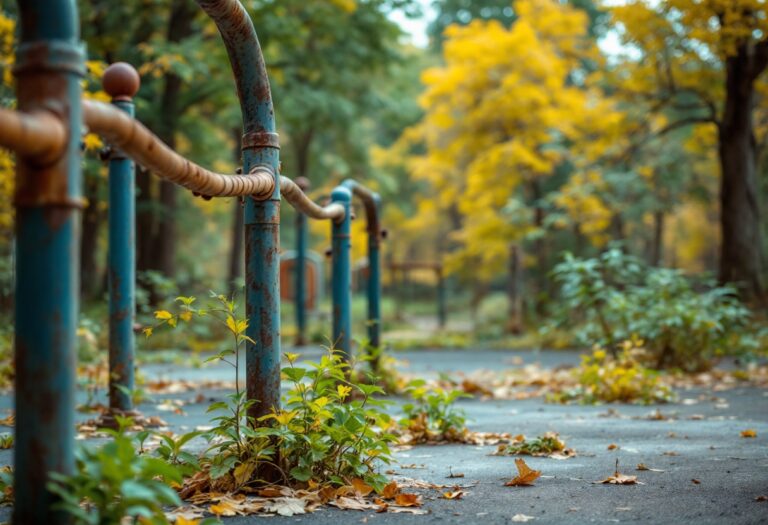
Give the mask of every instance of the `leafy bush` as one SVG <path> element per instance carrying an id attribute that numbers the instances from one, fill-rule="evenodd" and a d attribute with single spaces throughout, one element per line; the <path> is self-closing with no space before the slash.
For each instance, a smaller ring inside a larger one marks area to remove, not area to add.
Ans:
<path id="1" fill-rule="evenodd" d="M 226 400 L 212 404 L 208 411 L 217 413 L 214 428 L 206 434 L 211 446 L 199 461 L 211 486 L 220 491 L 229 491 L 262 485 L 277 472 L 285 484 L 345 484 L 358 477 L 380 490 L 386 483 L 386 478 L 377 473 L 378 464 L 391 462 L 390 444 L 396 437 L 383 431 L 391 425 L 389 416 L 380 409 L 385 403 L 372 397 L 385 392 L 378 386 L 362 384 L 350 379 L 350 365 L 332 348 L 318 362 L 297 366 L 297 354 L 285 354 L 289 365 L 282 369 L 283 378 L 293 383 L 283 401 L 283 408 L 257 421 L 247 415 L 248 409 L 258 400 L 248 400 L 238 387 Z M 224 361 L 232 366 L 236 377 L 239 369 L 239 347 L 250 340 L 245 334 L 248 320 L 238 317 L 235 302 L 221 295 L 211 294 L 215 302 L 204 309 L 195 308 L 195 297 L 178 297 L 179 312 L 163 310 L 154 313 L 158 323 L 144 330 L 149 337 L 161 325 L 177 326 L 202 316 L 213 318 L 226 327 L 232 340 L 232 346 L 208 359 Z M 180 453 L 175 453 L 175 458 L 191 465 L 190 459 Z M 166 455 L 170 456 L 175 446 L 167 442 Z"/>
<path id="2" fill-rule="evenodd" d="M 130 424 L 130 419 L 118 418 L 120 425 L 117 431 L 103 430 L 111 434 L 113 440 L 100 447 L 80 446 L 76 452 L 76 472 L 66 477 L 56 473 L 50 474 L 53 480 L 47 487 L 61 498 L 58 507 L 71 516 L 75 525 L 108 525 L 121 523 L 124 517 L 141 518 L 141 522 L 154 525 L 165 525 L 169 523 L 162 508 L 167 505 L 181 506 L 181 499 L 169 484 L 181 484 L 182 476 L 179 470 L 162 459 L 136 453 L 137 438 L 126 434 L 125 430 Z"/>
<path id="3" fill-rule="evenodd" d="M 641 360 L 645 350 L 638 346 L 639 341 L 627 341 L 622 344 L 622 350 L 615 359 L 604 350 L 599 348 L 594 350 L 592 354 L 583 356 L 581 365 L 573 370 L 579 383 L 578 387 L 564 390 L 549 395 L 547 400 L 562 403 L 577 401 L 588 404 L 603 402 L 634 402 L 645 404 L 671 401 L 674 397 L 673 391 L 659 382 L 659 373 L 642 365 Z"/>
<path id="4" fill-rule="evenodd" d="M 461 441 L 466 431 L 466 418 L 464 412 L 454 406 L 454 402 L 460 397 L 472 397 L 460 390 L 446 390 L 442 388 L 429 389 L 424 380 L 418 379 L 409 382 L 406 392 L 410 394 L 412 401 L 402 406 L 405 416 L 400 422 L 410 435 L 409 442 L 415 443 L 435 441 Z"/>
<path id="5" fill-rule="evenodd" d="M 554 268 L 554 277 L 561 286 L 561 294 L 565 303 L 561 323 L 578 327 L 579 342 L 603 346 L 614 356 L 618 355 L 620 342 L 634 338 L 644 340 L 655 368 L 676 367 L 689 371 L 706 369 L 713 357 L 745 351 L 755 341 L 748 332 L 750 312 L 737 298 L 735 288 L 728 286 L 716 286 L 713 282 L 686 277 L 680 270 L 649 267 L 637 258 L 625 254 L 617 248 L 611 248 L 596 258 L 578 259 L 567 253 L 564 261 Z"/>

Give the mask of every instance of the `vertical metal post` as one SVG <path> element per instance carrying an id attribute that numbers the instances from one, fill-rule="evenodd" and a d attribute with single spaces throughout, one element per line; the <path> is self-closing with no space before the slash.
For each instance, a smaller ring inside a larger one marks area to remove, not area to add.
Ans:
<path id="1" fill-rule="evenodd" d="M 109 200 L 108 219 L 109 233 L 108 256 L 109 320 L 109 401 L 111 412 L 125 412 L 133 409 L 131 392 L 134 388 L 134 368 L 135 340 L 133 328 L 135 313 L 135 199 L 134 163 L 122 152 L 114 149 L 110 152 L 109 169 Z M 133 67 L 125 63 L 115 63 L 107 68 L 104 74 L 103 83 L 104 90 L 111 96 L 113 104 L 133 117 L 134 109 L 132 98 L 139 89 L 139 75 Z"/>
<path id="2" fill-rule="evenodd" d="M 377 222 L 375 228 L 370 228 L 368 232 L 368 269 L 367 296 L 368 302 L 368 334 L 369 342 L 374 351 L 375 356 L 372 365 L 373 370 L 378 370 L 378 350 L 381 345 L 381 260 L 380 249 L 381 233 Z M 380 218 L 380 207 L 381 199 L 378 194 L 373 194 L 376 216 Z"/>
<path id="3" fill-rule="evenodd" d="M 440 329 L 445 328 L 447 315 L 446 304 L 446 298 L 445 279 L 444 279 L 442 266 L 441 265 L 436 268 L 437 278 L 437 304 L 438 322 Z"/>
<path id="4" fill-rule="evenodd" d="M 307 297 L 306 268 L 307 234 L 307 217 L 301 212 L 296 209 L 296 256 L 294 262 L 294 270 L 295 284 L 294 288 L 295 298 L 294 302 L 297 332 L 296 341 L 297 346 L 306 345 L 306 331 L 307 313 L 306 309 Z M 304 177 L 298 177 L 295 182 L 305 192 L 308 190 L 310 185 L 309 180 Z"/>
<path id="5" fill-rule="evenodd" d="M 338 186 L 332 192 L 331 196 L 332 202 L 341 204 L 345 209 L 344 219 L 332 222 L 332 284 L 333 324 L 332 341 L 335 350 L 343 355 L 345 359 L 351 358 L 351 270 L 350 255 L 351 241 L 350 237 L 351 223 L 351 193 L 346 187 Z"/>
<path id="6" fill-rule="evenodd" d="M 251 18 L 238 0 L 195 0 L 216 24 L 225 44 L 232 68 L 243 117 L 243 132 L 242 143 L 244 172 L 249 173 L 256 166 L 268 166 L 275 174 L 275 190 L 267 200 L 257 201 L 253 198 L 247 198 L 244 213 L 245 233 L 246 313 L 249 323 L 246 334 L 253 342 L 246 342 L 246 393 L 248 398 L 256 401 L 249 411 L 249 417 L 259 418 L 280 407 L 280 346 L 279 268 L 280 175 L 279 144 L 269 81 L 262 51 Z"/>
<path id="7" fill-rule="evenodd" d="M 38 525 L 70 522 L 63 514 L 51 509 L 57 499 L 45 488 L 51 472 L 70 473 L 73 467 L 75 358 L 79 284 L 80 210 L 82 206 L 82 182 L 80 162 L 81 80 L 84 73 L 84 51 L 79 39 L 76 3 L 70 0 L 25 0 L 19 2 L 21 34 L 15 69 L 18 109 L 22 111 L 47 110 L 56 113 L 69 129 L 68 143 L 61 156 L 48 162 L 41 159 L 17 157 L 16 196 L 16 246 L 17 260 L 15 316 L 15 410 L 16 418 L 14 458 L 15 483 L 15 503 L 12 521 L 17 525 Z"/>

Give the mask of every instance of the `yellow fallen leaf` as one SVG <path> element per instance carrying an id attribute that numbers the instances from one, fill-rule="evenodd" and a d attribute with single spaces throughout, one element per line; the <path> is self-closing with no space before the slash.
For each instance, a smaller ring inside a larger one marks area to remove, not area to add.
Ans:
<path id="1" fill-rule="evenodd" d="M 383 488 L 381 495 L 383 499 L 392 499 L 399 493 L 399 489 L 398 485 L 396 481 L 392 481 Z"/>
<path id="2" fill-rule="evenodd" d="M 222 501 L 217 504 L 213 504 L 209 506 L 209 511 L 217 516 L 235 516 L 237 513 L 235 509 L 232 505 L 227 502 Z"/>
<path id="3" fill-rule="evenodd" d="M 399 506 L 406 507 L 416 507 L 421 505 L 421 498 L 418 494 L 404 493 L 400 493 L 395 496 L 395 504 Z"/>
<path id="4" fill-rule="evenodd" d="M 607 446 L 607 450 L 615 450 L 619 448 L 619 446 L 615 444 L 612 443 Z"/>
<path id="5" fill-rule="evenodd" d="M 505 486 L 528 486 L 533 484 L 541 475 L 541 471 L 531 469 L 522 458 L 516 458 L 515 463 L 518 470 L 518 476 L 505 483 Z"/>
<path id="6" fill-rule="evenodd" d="M 636 470 L 641 471 L 661 472 L 665 471 L 661 469 L 651 468 L 647 466 L 643 463 L 639 463 L 636 468 Z"/>
<path id="7" fill-rule="evenodd" d="M 360 478 L 352 479 L 351 483 L 355 490 L 355 491 L 359 496 L 364 497 L 368 495 L 373 491 L 373 487 L 367 484 Z"/>
<path id="8" fill-rule="evenodd" d="M 442 496 L 445 499 L 453 500 L 454 499 L 461 499 L 464 494 L 464 492 L 460 490 L 455 490 L 457 491 L 448 491 L 443 493 Z"/>
<path id="9" fill-rule="evenodd" d="M 757 434 L 756 430 L 752 429 L 748 429 L 740 432 L 740 436 L 743 438 L 756 438 Z"/>

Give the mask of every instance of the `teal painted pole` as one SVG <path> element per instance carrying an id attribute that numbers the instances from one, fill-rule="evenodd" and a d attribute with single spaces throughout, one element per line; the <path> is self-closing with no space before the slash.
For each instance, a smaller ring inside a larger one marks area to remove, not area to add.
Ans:
<path id="1" fill-rule="evenodd" d="M 246 342 L 246 396 L 256 401 L 247 414 L 256 419 L 280 408 L 280 347 L 279 238 L 280 204 L 279 146 L 270 87 L 262 51 L 251 19 L 238 0 L 197 0 L 197 2 L 215 22 L 225 44 L 233 71 L 243 119 L 243 132 L 242 143 L 244 172 L 249 174 L 254 167 L 265 166 L 274 171 L 275 187 L 273 194 L 266 200 L 258 201 L 251 197 L 247 198 L 244 211 L 245 234 L 246 314 L 249 324 L 245 334 L 254 342 Z"/>
<path id="2" fill-rule="evenodd" d="M 367 285 L 368 313 L 368 333 L 370 345 L 375 349 L 375 356 L 372 366 L 373 370 L 378 370 L 378 350 L 381 345 L 381 258 L 380 249 L 381 233 L 377 220 L 375 228 L 368 227 L 368 256 L 369 272 Z M 373 199 L 376 216 L 380 218 L 381 199 L 379 195 L 375 193 Z"/>
<path id="3" fill-rule="evenodd" d="M 127 412 L 133 409 L 132 394 L 134 383 L 135 337 L 133 328 L 135 316 L 135 179 L 133 161 L 120 151 L 113 149 L 110 153 L 108 182 L 109 188 L 108 224 L 109 230 L 108 257 L 109 319 L 109 405 L 112 412 Z M 104 90 L 111 96 L 113 104 L 133 117 L 134 107 L 132 100 L 140 85 L 139 75 L 133 67 L 125 63 L 117 63 L 108 67 L 104 74 L 103 83 Z"/>
<path id="4" fill-rule="evenodd" d="M 445 328 L 447 319 L 446 291 L 445 284 L 445 280 L 443 275 L 442 266 L 437 268 L 437 298 L 438 322 L 440 329 Z"/>
<path id="5" fill-rule="evenodd" d="M 296 209 L 296 256 L 294 262 L 294 288 L 295 298 L 294 302 L 297 332 L 296 341 L 296 346 L 306 345 L 307 306 L 306 259 L 308 230 L 307 229 L 307 217 L 301 212 Z M 305 192 L 309 189 L 310 185 L 309 180 L 304 177 L 299 177 L 295 181 L 301 190 Z"/>
<path id="6" fill-rule="evenodd" d="M 338 186 L 332 192 L 331 196 L 332 202 L 341 204 L 346 211 L 343 219 L 332 223 L 332 293 L 333 325 L 332 340 L 334 349 L 346 359 L 351 358 L 351 256 L 350 251 L 351 243 L 350 235 L 351 231 L 351 192 L 346 187 Z"/>
<path id="7" fill-rule="evenodd" d="M 17 525 L 67 524 L 71 521 L 60 512 L 52 510 L 57 499 L 45 488 L 51 472 L 69 474 L 73 471 L 75 366 L 79 287 L 80 210 L 83 204 L 80 150 L 81 130 L 81 81 L 84 74 L 84 51 L 79 39 L 77 13 L 74 0 L 25 0 L 19 2 L 21 33 L 14 71 L 17 80 L 16 91 L 19 111 L 54 111 L 69 129 L 65 150 L 53 159 L 29 159 L 18 155 L 15 194 L 16 217 L 15 362 L 16 366 L 15 391 L 14 494 L 13 523 Z"/>

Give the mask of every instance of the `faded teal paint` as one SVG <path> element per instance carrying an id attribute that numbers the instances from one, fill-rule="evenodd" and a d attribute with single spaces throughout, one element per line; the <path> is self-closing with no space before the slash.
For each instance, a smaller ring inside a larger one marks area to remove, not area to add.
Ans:
<path id="1" fill-rule="evenodd" d="M 294 302 L 297 330 L 296 345 L 299 346 L 306 344 L 307 305 L 307 290 L 306 273 L 307 259 L 306 255 L 307 247 L 307 221 L 306 216 L 302 213 L 296 212 L 296 256 L 294 262 L 294 288 L 295 298 Z"/>
<path id="2" fill-rule="evenodd" d="M 224 41 L 234 74 L 243 120 L 243 171 L 248 174 L 254 166 L 265 165 L 274 171 L 275 187 L 272 197 L 261 202 L 247 197 L 244 213 L 245 233 L 246 313 L 249 323 L 246 333 L 254 342 L 246 342 L 246 389 L 248 398 L 257 401 L 248 413 L 256 419 L 280 407 L 280 353 L 279 262 L 279 228 L 280 214 L 279 149 L 277 142 L 274 112 L 265 62 L 252 21 L 242 5 L 235 0 L 196 0 L 215 22 Z"/>
<path id="3" fill-rule="evenodd" d="M 368 329 L 368 336 L 370 344 L 374 349 L 379 349 L 381 345 L 381 258 L 380 247 L 381 233 L 379 229 L 377 220 L 377 227 L 374 232 L 369 227 L 368 236 L 368 256 L 369 272 L 367 285 Z M 380 219 L 381 215 L 381 199 L 378 193 L 374 193 L 373 198 L 376 216 Z M 378 358 L 373 364 L 374 370 L 378 369 Z"/>
<path id="4" fill-rule="evenodd" d="M 343 355 L 345 359 L 351 359 L 351 268 L 350 255 L 351 241 L 350 237 L 351 227 L 351 191 L 343 186 L 338 186 L 332 192 L 331 196 L 332 202 L 340 204 L 345 208 L 344 219 L 332 222 L 332 309 L 333 325 L 332 340 L 335 350 Z"/>
<path id="5" fill-rule="evenodd" d="M 80 161 L 81 81 L 84 71 L 84 54 L 79 38 L 76 6 L 72 0 L 20 0 L 21 39 L 15 67 L 18 110 L 27 111 L 49 107 L 58 108 L 70 132 L 65 154 L 51 166 L 39 166 L 22 158 L 17 159 L 16 227 L 15 356 L 16 364 L 14 470 L 15 503 L 12 521 L 17 525 L 67 524 L 70 519 L 52 508 L 57 499 L 45 488 L 51 472 L 66 474 L 73 470 L 75 365 L 79 286 L 80 205 L 82 201 L 82 182 Z"/>
<path id="6" fill-rule="evenodd" d="M 133 328 L 135 316 L 135 187 L 134 162 L 118 151 L 113 151 L 109 163 L 109 208 L 108 212 L 109 234 L 108 257 L 109 309 L 109 397 L 110 409 L 127 412 L 133 408 L 131 393 L 134 389 L 135 336 Z M 133 117 L 134 113 L 134 104 L 126 100 L 117 100 L 112 103 Z"/>

